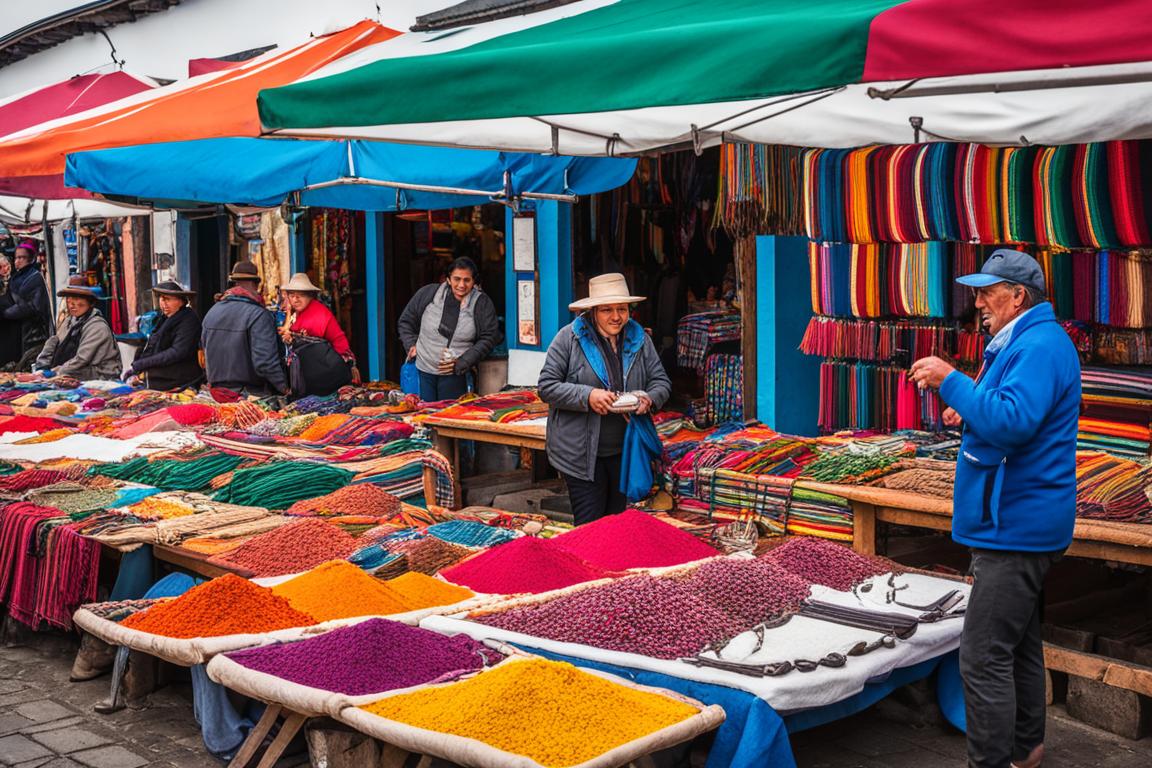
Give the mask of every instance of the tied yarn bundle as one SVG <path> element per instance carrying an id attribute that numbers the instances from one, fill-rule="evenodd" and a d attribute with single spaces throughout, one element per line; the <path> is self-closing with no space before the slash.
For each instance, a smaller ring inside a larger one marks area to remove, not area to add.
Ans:
<path id="1" fill-rule="evenodd" d="M 216 492 L 212 498 L 223 502 L 248 506 L 263 506 L 270 509 L 285 509 L 298 501 L 335 491 L 351 482 L 353 474 L 348 470 L 328 464 L 304 461 L 278 461 L 236 470 L 228 483 Z"/>

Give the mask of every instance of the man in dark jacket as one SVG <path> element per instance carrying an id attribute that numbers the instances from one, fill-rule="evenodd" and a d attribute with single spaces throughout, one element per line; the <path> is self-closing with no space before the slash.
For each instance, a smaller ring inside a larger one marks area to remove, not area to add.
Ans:
<path id="1" fill-rule="evenodd" d="M 275 322 L 258 291 L 260 279 L 256 266 L 250 261 L 236 263 L 229 278 L 235 285 L 208 311 L 203 320 L 201 343 L 205 354 L 206 372 L 209 385 L 248 394 L 288 394 L 289 389 Z"/>
<path id="2" fill-rule="evenodd" d="M 48 337 L 51 324 L 51 306 L 46 283 L 36 262 L 36 246 L 26 241 L 16 248 L 14 260 L 15 272 L 10 282 L 8 293 L 0 298 L 3 320 L 20 324 L 21 357 L 16 370 L 29 370 Z"/>
<path id="3" fill-rule="evenodd" d="M 1002 248 L 991 255 L 980 273 L 958 277 L 956 281 L 974 288 L 977 308 L 992 337 L 975 381 L 935 356 L 918 360 L 912 367 L 912 377 L 923 387 L 936 388 L 950 407 L 944 414 L 946 424 L 964 427 L 953 493 L 953 539 L 971 548 L 973 587 L 966 611 L 960 649 L 960 666 L 964 683 L 969 766 L 976 768 L 1035 768 L 1042 762 L 1046 711 L 1045 667 L 1041 631 L 1042 588 L 1047 571 L 1073 540 L 1076 498 L 1075 459 L 1082 379 L 1077 352 L 1045 298 L 1045 280 L 1040 266 L 1030 255 Z"/>
<path id="4" fill-rule="evenodd" d="M 129 378 L 136 376 L 142 379 L 148 388 L 163 391 L 172 391 L 199 386 L 205 376 L 197 358 L 202 330 L 201 320 L 188 303 L 194 293 L 186 290 L 176 281 L 163 281 L 151 290 L 156 294 L 162 317 L 125 376 Z"/>

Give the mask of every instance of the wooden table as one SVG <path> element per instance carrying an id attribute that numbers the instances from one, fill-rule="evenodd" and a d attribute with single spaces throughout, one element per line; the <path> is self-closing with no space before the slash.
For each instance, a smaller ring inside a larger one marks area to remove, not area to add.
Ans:
<path id="1" fill-rule="evenodd" d="M 854 529 L 853 548 L 863 554 L 875 554 L 877 523 L 881 522 L 942 531 L 951 531 L 952 513 L 951 500 L 877 487 L 847 486 L 801 481 L 799 486 L 840 496 L 849 500 L 853 510 Z M 1094 520 L 1078 519 L 1075 524 L 1074 538 L 1066 553 L 1071 556 L 1147 566 L 1152 564 L 1152 526 Z M 1104 656 L 1045 643 L 1045 665 L 1048 670 L 1080 676 L 1146 696 L 1152 696 L 1152 668 Z"/>
<path id="2" fill-rule="evenodd" d="M 448 458 L 459 481 L 459 440 L 468 440 L 509 446 L 532 451 L 545 451 L 546 427 L 539 423 L 500 423 L 484 421 L 439 418 L 431 416 L 422 421 L 423 425 L 433 430 L 433 446 Z M 461 505 L 461 482 L 456 482 L 454 508 L 458 509 Z M 538 462 L 533 462 L 534 468 Z"/>

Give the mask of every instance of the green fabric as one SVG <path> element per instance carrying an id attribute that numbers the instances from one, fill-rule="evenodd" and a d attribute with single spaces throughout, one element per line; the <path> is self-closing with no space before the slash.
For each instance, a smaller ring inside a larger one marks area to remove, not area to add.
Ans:
<path id="1" fill-rule="evenodd" d="M 729 0 L 703 4 L 693 0 L 621 0 L 615 4 L 541 26 L 515 32 L 460 50 L 432 55 L 379 60 L 347 72 L 259 92 L 261 122 L 269 129 L 374 125 L 595 112 L 759 98 L 861 81 L 870 25 L 877 14 L 900 3 L 890 0 Z"/>

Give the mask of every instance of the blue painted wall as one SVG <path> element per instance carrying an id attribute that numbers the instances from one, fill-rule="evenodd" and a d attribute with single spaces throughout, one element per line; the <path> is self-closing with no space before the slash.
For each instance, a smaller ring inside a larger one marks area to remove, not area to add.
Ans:
<path id="1" fill-rule="evenodd" d="M 818 435 L 819 358 L 803 354 L 798 349 L 811 314 L 809 275 L 807 264 L 807 239 L 798 237 L 758 236 L 756 240 L 756 348 L 757 370 L 756 415 L 759 420 L 780 432 L 809 436 Z"/>
<path id="2" fill-rule="evenodd" d="M 506 338 L 509 349 L 544 351 L 561 327 L 571 322 L 571 314 L 567 308 L 573 298 L 571 211 L 571 204 L 551 201 L 537 201 L 535 207 L 537 290 L 541 345 L 523 345 L 518 342 L 518 305 L 517 281 L 533 279 L 533 272 L 515 272 L 514 265 L 513 213 L 509 208 L 506 213 L 505 240 L 506 244 Z"/>
<path id="3" fill-rule="evenodd" d="M 387 341 L 385 332 L 386 302 L 385 279 L 386 245 L 385 213 L 367 212 L 365 216 L 365 262 L 368 374 L 369 379 L 377 381 L 386 378 L 383 370 L 387 352 Z"/>

